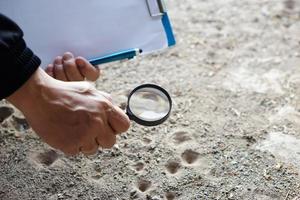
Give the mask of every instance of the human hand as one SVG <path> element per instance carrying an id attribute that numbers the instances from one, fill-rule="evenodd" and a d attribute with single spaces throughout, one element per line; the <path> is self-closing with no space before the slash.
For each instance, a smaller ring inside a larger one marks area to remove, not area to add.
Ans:
<path id="1" fill-rule="evenodd" d="M 59 56 L 54 60 L 53 64 L 49 64 L 46 69 L 47 74 L 51 76 L 56 79 L 63 81 L 82 81 L 86 79 L 90 81 L 96 81 L 99 77 L 101 73 L 100 69 L 91 65 L 85 58 L 81 57 L 77 57 L 75 58 L 73 54 L 69 52 L 65 52 L 63 56 Z"/>
<path id="2" fill-rule="evenodd" d="M 116 135 L 125 131 L 130 127 L 130 122 L 127 116 L 122 110 L 111 103 L 110 98 L 107 94 L 96 90 L 89 82 L 65 82 L 53 79 L 45 73 L 42 69 L 38 69 L 28 81 L 23 86 L 7 99 L 9 101 L 22 111 L 34 131 L 47 143 L 51 146 L 64 152 L 69 155 L 74 155 L 81 152 L 87 155 L 95 153 L 99 146 L 106 148 L 112 147 L 116 141 Z"/>

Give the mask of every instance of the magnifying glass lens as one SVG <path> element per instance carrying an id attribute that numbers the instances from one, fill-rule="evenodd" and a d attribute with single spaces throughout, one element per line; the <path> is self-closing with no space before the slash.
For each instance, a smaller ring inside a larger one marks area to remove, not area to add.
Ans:
<path id="1" fill-rule="evenodd" d="M 171 108 L 170 107 L 170 102 L 167 96 L 161 91 L 157 89 L 153 88 L 142 88 L 134 92 L 131 97 L 129 102 L 129 106 L 132 113 L 133 114 L 140 119 L 151 122 L 151 121 L 155 121 L 160 120 L 167 116 Z"/>

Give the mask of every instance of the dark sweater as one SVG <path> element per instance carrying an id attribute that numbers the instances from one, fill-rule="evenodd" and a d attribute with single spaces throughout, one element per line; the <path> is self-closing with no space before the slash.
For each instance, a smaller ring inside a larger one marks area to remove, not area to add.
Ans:
<path id="1" fill-rule="evenodd" d="M 9 96 L 21 87 L 31 76 L 34 73 L 41 63 L 40 59 L 27 47 L 25 42 L 23 38 L 23 34 L 22 30 L 18 26 L 18 25 L 8 18 L 1 14 L 0 15 L 0 77 L 0 100 Z"/>

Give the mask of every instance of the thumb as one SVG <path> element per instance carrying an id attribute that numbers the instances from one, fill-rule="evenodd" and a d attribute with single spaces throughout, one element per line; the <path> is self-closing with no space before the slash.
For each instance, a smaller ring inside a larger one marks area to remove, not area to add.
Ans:
<path id="1" fill-rule="evenodd" d="M 84 58 L 82 57 L 78 57 L 75 59 L 76 65 L 77 65 L 79 70 L 83 77 L 90 81 L 96 81 L 99 77 L 101 73 L 100 69 L 98 67 L 94 67 L 94 66 L 90 64 L 91 63 Z"/>

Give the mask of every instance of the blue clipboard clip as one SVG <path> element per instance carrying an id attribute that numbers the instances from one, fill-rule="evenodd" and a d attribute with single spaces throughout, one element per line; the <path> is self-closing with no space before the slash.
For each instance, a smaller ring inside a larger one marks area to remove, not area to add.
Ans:
<path id="1" fill-rule="evenodd" d="M 164 0 L 147 0 L 147 3 L 150 16 L 154 18 L 161 17 L 161 19 L 163 26 L 164 27 L 169 47 L 173 46 L 177 43 L 176 42 L 172 28 L 166 9 L 165 5 Z M 89 60 L 90 63 L 95 66 L 98 65 L 111 62 L 128 59 L 131 59 L 142 53 L 141 49 L 135 48 L 137 49 L 131 49 L 122 51 L 108 55 L 101 57 Z"/>
<path id="2" fill-rule="evenodd" d="M 122 60 L 128 59 L 132 59 L 143 52 L 142 51 L 141 49 L 128 49 L 130 50 L 126 50 L 115 53 L 105 56 L 89 60 L 90 63 L 94 66 L 106 63 Z"/>
<path id="3" fill-rule="evenodd" d="M 148 8 L 150 16 L 154 18 L 161 17 L 162 17 L 162 22 L 165 29 L 166 34 L 168 41 L 168 46 L 170 47 L 175 45 L 176 43 L 176 42 L 172 28 L 167 12 L 166 6 L 164 0 L 147 0 Z"/>
<path id="4" fill-rule="evenodd" d="M 154 17 L 163 16 L 167 11 L 165 4 L 163 0 L 147 0 L 148 7 L 151 17 Z"/>

